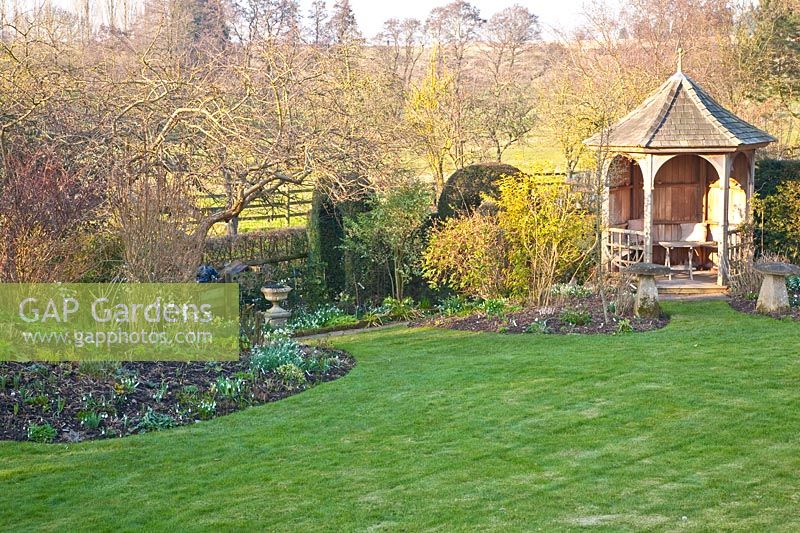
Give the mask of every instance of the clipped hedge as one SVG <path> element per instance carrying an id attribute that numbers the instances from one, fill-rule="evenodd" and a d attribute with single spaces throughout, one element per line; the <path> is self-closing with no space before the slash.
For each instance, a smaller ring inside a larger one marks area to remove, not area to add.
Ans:
<path id="1" fill-rule="evenodd" d="M 238 260 L 251 265 L 258 265 L 284 262 L 303 258 L 308 255 L 308 240 L 305 227 L 292 227 L 288 228 L 244 233 L 232 236 L 214 237 L 207 239 L 204 252 L 204 263 L 213 265 L 217 269 L 232 261 Z"/>
<path id="2" fill-rule="evenodd" d="M 800 160 L 764 160 L 757 163 L 755 178 L 755 186 L 758 197 L 755 204 L 756 210 L 756 241 L 761 253 L 778 253 L 794 263 L 800 263 Z"/>
<path id="3" fill-rule="evenodd" d="M 318 188 L 314 191 L 308 229 L 309 251 L 309 264 L 330 299 L 348 290 L 348 283 L 353 277 L 353 271 L 358 268 L 357 260 L 343 250 L 344 232 L 344 219 L 370 210 L 373 195 L 367 193 L 367 183 L 365 179 L 352 175 L 347 185 L 351 190 L 351 194 L 342 193 L 344 197 L 355 198 L 337 202 L 324 189 Z"/>
<path id="4" fill-rule="evenodd" d="M 758 195 L 763 197 L 775 194 L 778 186 L 787 181 L 795 181 L 800 179 L 800 160 L 783 160 L 768 159 L 757 162 L 755 172 L 755 190 Z"/>
<path id="5" fill-rule="evenodd" d="M 777 186 L 775 193 L 767 196 L 760 200 L 757 205 L 756 234 L 757 241 L 762 248 L 761 253 L 775 253 L 784 256 L 793 263 L 800 263 L 800 181 L 788 181 Z"/>
<path id="6" fill-rule="evenodd" d="M 317 278 L 321 280 L 321 284 L 329 295 L 339 294 L 344 288 L 345 282 L 345 275 L 343 255 L 341 248 L 344 236 L 343 225 L 341 221 L 341 214 L 336 208 L 330 198 L 318 189 L 313 192 L 311 212 L 309 218 L 308 232 L 310 248 L 309 253 L 309 261 L 315 270 Z"/>
<path id="7" fill-rule="evenodd" d="M 483 194 L 492 197 L 498 197 L 498 181 L 505 176 L 512 176 L 522 174 L 519 169 L 511 165 L 499 163 L 482 163 L 468 166 L 454 172 L 448 179 L 440 196 L 437 207 L 439 217 L 444 219 L 452 217 L 459 213 L 465 213 L 473 210 L 481 204 Z"/>

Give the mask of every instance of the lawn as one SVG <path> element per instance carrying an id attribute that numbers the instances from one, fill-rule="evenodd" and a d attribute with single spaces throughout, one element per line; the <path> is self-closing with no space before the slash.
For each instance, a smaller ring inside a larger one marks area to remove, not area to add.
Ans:
<path id="1" fill-rule="evenodd" d="M 348 376 L 290 398 L 189 427 L 122 439 L 65 445 L 0 442 L 0 530 L 169 529 L 388 530 L 452 529 L 491 530 L 568 529 L 594 526 L 600 529 L 799 529 L 800 516 L 800 324 L 737 314 L 722 301 L 665 304 L 673 319 L 667 328 L 649 333 L 605 337 L 483 334 L 398 328 L 336 339 L 335 344 L 354 353 L 359 364 Z"/>

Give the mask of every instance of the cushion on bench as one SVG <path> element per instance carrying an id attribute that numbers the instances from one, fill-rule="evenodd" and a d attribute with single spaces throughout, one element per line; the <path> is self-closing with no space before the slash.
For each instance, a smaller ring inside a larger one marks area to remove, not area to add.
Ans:
<path id="1" fill-rule="evenodd" d="M 680 241 L 701 242 L 707 240 L 707 228 L 705 224 L 701 223 L 680 223 L 681 231 L 681 236 Z"/>

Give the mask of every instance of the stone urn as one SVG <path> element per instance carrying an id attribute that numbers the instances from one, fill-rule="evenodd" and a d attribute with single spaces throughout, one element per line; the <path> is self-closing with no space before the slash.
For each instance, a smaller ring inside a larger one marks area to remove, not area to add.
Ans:
<path id="1" fill-rule="evenodd" d="M 764 275 L 757 302 L 756 309 L 759 313 L 765 314 L 778 313 L 785 311 L 789 308 L 789 302 L 788 293 L 786 285 L 786 277 L 800 275 L 800 267 L 791 264 L 778 262 L 766 262 L 762 263 L 756 263 L 754 267 L 756 271 Z"/>
<path id="2" fill-rule="evenodd" d="M 286 300 L 292 288 L 285 285 L 275 284 L 269 284 L 261 288 L 261 291 L 264 296 L 272 305 L 265 313 L 267 323 L 274 327 L 283 327 L 291 316 L 291 312 L 281 307 L 280 303 Z"/>
<path id="3" fill-rule="evenodd" d="M 663 265 L 651 263 L 634 263 L 625 269 L 625 273 L 636 275 L 638 279 L 636 298 L 634 309 L 636 316 L 648 318 L 659 318 L 661 315 L 658 293 L 655 277 L 659 275 L 666 275 L 670 273 L 670 268 Z"/>

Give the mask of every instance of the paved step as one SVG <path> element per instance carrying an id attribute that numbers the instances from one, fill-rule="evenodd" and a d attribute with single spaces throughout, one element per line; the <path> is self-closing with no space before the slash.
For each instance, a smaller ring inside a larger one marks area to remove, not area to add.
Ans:
<path id="1" fill-rule="evenodd" d="M 717 300 L 727 300 L 728 296 L 725 294 L 660 294 L 658 298 L 662 301 L 694 301 Z"/>
<path id="2" fill-rule="evenodd" d="M 657 286 L 659 294 L 670 295 L 724 295 L 727 291 L 727 287 L 712 285 L 710 286 Z"/>

